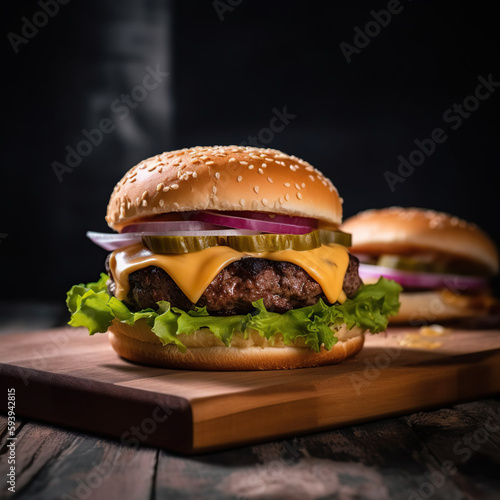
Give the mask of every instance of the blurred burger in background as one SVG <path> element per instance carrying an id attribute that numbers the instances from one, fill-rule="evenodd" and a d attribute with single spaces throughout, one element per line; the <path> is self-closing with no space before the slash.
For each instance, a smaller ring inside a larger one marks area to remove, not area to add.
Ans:
<path id="1" fill-rule="evenodd" d="M 397 281 L 405 289 L 400 296 L 401 307 L 398 314 L 391 318 L 391 322 L 418 324 L 438 321 L 457 320 L 461 318 L 477 319 L 497 316 L 500 302 L 491 295 L 490 279 L 498 273 L 499 263 L 497 248 L 489 236 L 475 225 L 448 214 L 420 208 L 391 207 L 365 211 L 345 220 L 341 229 L 352 234 L 353 245 L 350 250 L 360 259 L 359 273 L 365 283 L 374 282 L 381 276 Z"/>

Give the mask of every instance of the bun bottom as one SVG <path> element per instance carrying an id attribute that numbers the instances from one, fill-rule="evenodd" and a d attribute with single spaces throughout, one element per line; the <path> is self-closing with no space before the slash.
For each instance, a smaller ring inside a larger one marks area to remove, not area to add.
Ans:
<path id="1" fill-rule="evenodd" d="M 141 325 L 138 329 L 116 321 L 108 330 L 109 338 L 112 347 L 122 358 L 142 364 L 160 367 L 179 369 L 222 371 L 267 370 L 302 368 L 320 366 L 339 363 L 359 352 L 362 348 L 364 343 L 364 332 L 358 328 L 354 333 L 351 329 L 351 337 L 345 340 L 339 340 L 330 350 L 322 349 L 317 353 L 306 347 L 283 346 L 277 347 L 261 346 L 227 347 L 223 345 L 211 345 L 189 346 L 183 354 L 175 345 L 162 345 L 157 336 L 145 325 Z M 208 334 L 216 340 L 213 334 L 197 331 L 188 337 L 199 336 L 203 341 Z"/>
<path id="2" fill-rule="evenodd" d="M 397 315 L 389 318 L 390 323 L 407 323 L 416 325 L 424 323 L 430 323 L 438 321 L 444 321 L 462 318 L 487 316 L 490 311 L 496 302 L 494 298 L 488 295 L 474 295 L 456 294 L 447 289 L 419 292 L 405 292 L 401 293 L 399 298 L 401 305 L 400 309 Z"/>

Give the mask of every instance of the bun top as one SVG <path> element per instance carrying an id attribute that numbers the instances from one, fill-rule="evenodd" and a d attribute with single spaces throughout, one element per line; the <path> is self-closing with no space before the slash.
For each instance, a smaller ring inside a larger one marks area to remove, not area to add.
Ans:
<path id="1" fill-rule="evenodd" d="M 215 146 L 211 147 L 195 147 L 164 153 L 144 160 L 130 170 L 115 187 L 108 204 L 106 220 L 111 228 L 118 230 L 136 220 L 167 213 L 200 210 L 231 211 L 245 211 L 249 210 L 315 218 L 336 225 L 340 224 L 342 216 L 342 202 L 336 189 L 329 179 L 308 163 L 294 156 L 290 156 L 277 150 L 242 146 Z"/>
<path id="2" fill-rule="evenodd" d="M 354 253 L 381 254 L 408 254 L 414 252 L 434 252 L 468 260 L 479 264 L 492 274 L 496 274 L 499 268 L 498 253 L 495 245 L 488 235 L 475 225 L 452 215 L 427 209 L 417 208 L 390 207 L 390 208 L 367 210 L 345 220 L 341 230 L 352 233 L 353 244 L 350 250 Z"/>

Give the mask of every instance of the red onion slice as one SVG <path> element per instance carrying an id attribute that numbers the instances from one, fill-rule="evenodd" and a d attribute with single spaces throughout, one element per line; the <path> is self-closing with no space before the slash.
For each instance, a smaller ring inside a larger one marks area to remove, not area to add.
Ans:
<path id="1" fill-rule="evenodd" d="M 249 218 L 225 215 L 215 212 L 199 212 L 190 216 L 194 219 L 222 226 L 277 234 L 305 234 L 311 232 L 311 225 L 298 225 L 272 221 L 260 220 Z"/>
<path id="2" fill-rule="evenodd" d="M 381 276 L 396 281 L 404 287 L 413 288 L 432 289 L 447 288 L 458 291 L 463 290 L 476 290 L 488 287 L 488 278 L 479 276 L 470 276 L 449 274 L 416 272 L 406 271 L 376 265 L 360 264 L 359 269 L 360 278 L 364 279 L 377 278 Z"/>
<path id="3" fill-rule="evenodd" d="M 213 230 L 217 229 L 217 226 L 205 222 L 190 220 L 184 220 L 180 221 L 155 221 L 138 223 L 125 226 L 120 233 L 141 233 L 160 234 L 164 234 L 165 232 L 180 231 L 192 232 L 196 231 Z"/>
<path id="4" fill-rule="evenodd" d="M 262 212 L 244 211 L 229 211 L 225 212 L 211 212 L 220 215 L 259 220 L 268 222 L 279 223 L 304 227 L 308 227 L 315 230 L 318 226 L 318 221 L 314 218 L 276 214 Z"/>

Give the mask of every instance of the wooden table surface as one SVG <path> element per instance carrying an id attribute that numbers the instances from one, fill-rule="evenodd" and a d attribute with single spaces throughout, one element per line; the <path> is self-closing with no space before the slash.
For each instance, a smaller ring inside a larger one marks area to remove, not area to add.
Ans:
<path id="1" fill-rule="evenodd" d="M 140 431 L 133 437 L 133 433 L 120 441 L 73 431 L 18 417 L 16 423 L 16 494 L 8 492 L 6 478 L 9 454 L 6 415 L 0 413 L 0 498 L 19 498 L 32 500 L 73 499 L 201 499 L 351 499 L 496 499 L 500 499 L 500 396 L 438 409 L 304 436 L 189 457 L 176 455 L 162 450 L 140 446 Z M 95 418 L 99 418 L 99 408 L 95 409 Z M 48 322 L 43 326 L 56 326 Z"/>

